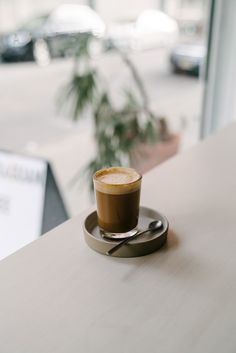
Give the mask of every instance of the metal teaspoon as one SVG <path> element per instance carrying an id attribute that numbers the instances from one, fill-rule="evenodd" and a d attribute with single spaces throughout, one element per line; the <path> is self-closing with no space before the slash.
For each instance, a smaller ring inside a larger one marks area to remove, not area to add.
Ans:
<path id="1" fill-rule="evenodd" d="M 163 224 L 161 220 L 156 220 L 151 222 L 150 222 L 147 229 L 143 231 L 137 233 L 123 240 L 106 252 L 106 255 L 111 255 L 119 249 L 124 245 L 134 239 L 147 232 L 153 232 L 163 227 Z"/>

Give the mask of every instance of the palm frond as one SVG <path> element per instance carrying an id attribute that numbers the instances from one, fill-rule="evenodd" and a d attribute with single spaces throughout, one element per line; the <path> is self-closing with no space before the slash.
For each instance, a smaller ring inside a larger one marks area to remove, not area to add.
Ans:
<path id="1" fill-rule="evenodd" d="M 158 120 L 149 108 L 149 99 L 141 78 L 136 68 L 128 56 L 120 52 L 123 62 L 129 69 L 141 98 L 138 99 L 131 89 L 124 89 L 125 99 L 123 105 L 120 109 L 115 108 L 110 97 L 108 87 L 103 84 L 104 81 L 97 70 L 95 70 L 91 62 L 89 48 L 92 38 L 89 34 L 85 34 L 79 38 L 75 59 L 75 63 L 73 75 L 64 89 L 62 100 L 64 104 L 70 104 L 72 120 L 76 120 L 83 116 L 83 112 L 86 107 L 91 107 L 93 112 L 95 133 L 95 138 L 97 146 L 97 152 L 95 158 L 88 163 L 85 173 L 91 182 L 89 187 L 92 187 L 92 176 L 96 170 L 110 166 L 127 164 L 129 159 L 129 155 L 136 145 L 147 142 L 152 143 L 158 140 Z M 166 125 L 162 122 L 159 127 L 160 132 L 166 131 Z M 80 68 L 83 60 L 86 60 L 86 70 Z"/>

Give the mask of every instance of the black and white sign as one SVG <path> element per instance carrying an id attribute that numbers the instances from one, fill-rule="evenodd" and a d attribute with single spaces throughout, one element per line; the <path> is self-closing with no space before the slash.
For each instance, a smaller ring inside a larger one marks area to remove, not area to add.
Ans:
<path id="1" fill-rule="evenodd" d="M 0 259 L 5 257 L 41 236 L 40 235 L 66 220 L 68 217 L 61 197 L 50 167 L 46 161 L 36 158 L 0 151 Z"/>

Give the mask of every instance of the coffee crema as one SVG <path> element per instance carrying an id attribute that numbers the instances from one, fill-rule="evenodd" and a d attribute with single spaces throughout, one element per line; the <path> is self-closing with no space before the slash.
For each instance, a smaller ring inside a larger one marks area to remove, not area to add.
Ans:
<path id="1" fill-rule="evenodd" d="M 138 222 L 140 193 L 141 181 L 142 177 L 133 168 L 111 167 L 111 168 L 103 169 L 95 173 L 94 178 L 94 183 L 96 196 L 97 206 L 98 223 L 100 228 L 105 231 L 108 232 L 120 233 L 127 232 L 135 228 Z"/>
<path id="2" fill-rule="evenodd" d="M 137 173 L 134 169 L 130 168 L 122 167 L 112 167 L 103 169 L 96 172 L 94 178 L 94 182 L 96 190 L 104 193 L 115 194 L 125 194 L 129 192 L 133 192 L 139 189 L 141 180 L 141 175 Z"/>

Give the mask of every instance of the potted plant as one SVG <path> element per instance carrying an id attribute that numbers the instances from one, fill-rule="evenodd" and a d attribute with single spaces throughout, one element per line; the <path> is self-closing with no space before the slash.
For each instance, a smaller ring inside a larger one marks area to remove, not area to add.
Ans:
<path id="1" fill-rule="evenodd" d="M 89 34 L 82 34 L 79 39 L 75 57 L 74 67 L 72 76 L 64 91 L 63 102 L 69 102 L 71 109 L 71 117 L 75 120 L 88 115 L 83 113 L 90 111 L 93 117 L 94 125 L 94 133 L 97 149 L 96 157 L 88 163 L 86 170 L 91 180 L 92 174 L 97 170 L 104 167 L 118 165 L 127 165 L 135 167 L 139 172 L 143 173 L 172 155 L 175 154 L 178 148 L 178 139 L 175 139 L 173 144 L 173 137 L 170 133 L 165 119 L 157 117 L 150 109 L 148 96 L 140 76 L 136 68 L 126 53 L 116 49 L 117 55 L 120 55 L 123 63 L 130 71 L 136 90 L 139 94 L 139 100 L 131 89 L 125 90 L 125 97 L 122 105 L 118 108 L 114 105 L 111 97 L 109 93 L 109 88 L 103 79 L 97 67 L 95 66 L 91 56 L 91 49 L 95 39 Z"/>

